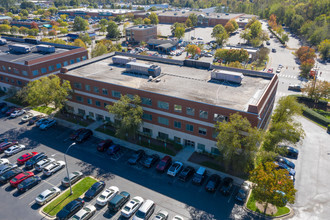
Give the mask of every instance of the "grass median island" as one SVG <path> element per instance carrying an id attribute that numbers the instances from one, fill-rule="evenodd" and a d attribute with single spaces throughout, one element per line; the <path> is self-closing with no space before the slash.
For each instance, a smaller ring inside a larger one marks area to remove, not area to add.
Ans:
<path id="1" fill-rule="evenodd" d="M 36 111 L 47 114 L 48 115 L 50 115 L 55 109 L 51 107 L 45 106 L 39 106 L 32 109 L 35 111 Z"/>
<path id="2" fill-rule="evenodd" d="M 55 216 L 62 208 L 70 202 L 78 198 L 92 186 L 92 185 L 98 181 L 91 177 L 86 177 L 72 187 L 73 194 L 70 197 L 70 190 L 69 188 L 60 196 L 50 203 L 44 208 L 43 207 L 43 212 L 44 212 L 51 216 Z"/>

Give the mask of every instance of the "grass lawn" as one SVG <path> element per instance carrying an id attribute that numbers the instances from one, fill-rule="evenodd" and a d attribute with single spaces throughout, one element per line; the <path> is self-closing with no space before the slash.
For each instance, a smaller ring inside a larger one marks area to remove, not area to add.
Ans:
<path id="1" fill-rule="evenodd" d="M 89 177 L 86 177 L 72 187 L 73 193 L 70 197 L 70 190 L 69 188 L 59 197 L 46 206 L 43 210 L 43 211 L 51 216 L 55 216 L 62 208 L 70 202 L 78 198 L 85 192 L 96 182 L 98 181 L 93 178 Z"/>
<path id="2" fill-rule="evenodd" d="M 35 111 L 36 111 L 47 114 L 48 115 L 52 113 L 55 109 L 47 106 L 39 106 L 32 109 Z"/>

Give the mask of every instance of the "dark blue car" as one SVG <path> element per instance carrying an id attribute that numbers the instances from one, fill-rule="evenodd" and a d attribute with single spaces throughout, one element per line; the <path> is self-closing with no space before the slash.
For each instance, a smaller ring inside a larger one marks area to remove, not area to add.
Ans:
<path id="1" fill-rule="evenodd" d="M 82 208 L 83 208 L 84 204 L 84 200 L 83 200 L 79 198 L 75 200 L 74 200 L 69 203 L 64 207 L 63 207 L 61 211 L 58 212 L 56 216 L 58 220 L 66 220 L 68 219 L 76 213 Z"/>
<path id="2" fill-rule="evenodd" d="M 276 157 L 276 161 L 287 165 L 289 167 L 293 169 L 295 169 L 295 164 L 287 159 L 283 157 Z"/>
<path id="3" fill-rule="evenodd" d="M 18 185 L 18 190 L 22 192 L 26 192 L 27 191 L 41 182 L 41 178 L 38 176 L 33 176 L 31 177 L 30 177 L 19 184 Z"/>
<path id="4" fill-rule="evenodd" d="M 108 148 L 107 153 L 108 155 L 112 155 L 115 154 L 120 151 L 120 145 L 115 144 L 113 145 L 112 145 Z"/>

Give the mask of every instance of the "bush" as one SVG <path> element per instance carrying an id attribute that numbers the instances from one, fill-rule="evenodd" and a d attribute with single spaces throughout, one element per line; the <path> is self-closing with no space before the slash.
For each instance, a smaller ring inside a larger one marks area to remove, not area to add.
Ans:
<path id="1" fill-rule="evenodd" d="M 303 107 L 303 115 L 308 118 L 309 118 L 314 121 L 324 126 L 329 126 L 330 124 L 330 120 L 318 113 L 309 108 L 305 107 Z"/>
<path id="2" fill-rule="evenodd" d="M 279 37 L 271 28 L 272 27 L 268 27 L 268 28 L 273 35 L 284 45 L 285 45 L 285 41 L 281 40 L 283 39 Z"/>

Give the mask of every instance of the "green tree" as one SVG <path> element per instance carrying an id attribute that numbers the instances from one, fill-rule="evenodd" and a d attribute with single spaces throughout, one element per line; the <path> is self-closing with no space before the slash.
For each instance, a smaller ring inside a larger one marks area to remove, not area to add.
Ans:
<path id="1" fill-rule="evenodd" d="M 75 39 L 72 45 L 75 46 L 80 47 L 87 48 L 85 43 L 80 39 L 78 38 L 79 39 Z"/>
<path id="2" fill-rule="evenodd" d="M 228 21 L 234 26 L 234 30 L 237 30 L 239 27 L 238 22 L 237 24 L 236 20 L 232 19 Z"/>
<path id="3" fill-rule="evenodd" d="M 101 31 L 103 36 L 104 34 L 107 30 L 107 27 L 103 25 L 101 25 L 100 29 L 100 33 Z"/>
<path id="4" fill-rule="evenodd" d="M 285 206 L 287 202 L 294 204 L 295 198 L 296 190 L 287 170 L 283 169 L 276 169 L 276 165 L 272 162 L 268 162 L 260 165 L 250 172 L 249 178 L 252 183 L 252 188 L 254 197 L 257 202 L 265 202 L 264 209 L 265 214 L 269 204 L 272 204 L 281 207 Z"/>
<path id="5" fill-rule="evenodd" d="M 107 48 L 102 42 L 98 42 L 100 43 L 97 43 L 95 47 L 93 48 L 91 53 L 92 57 L 96 57 L 107 53 L 108 51 L 107 52 Z"/>
<path id="6" fill-rule="evenodd" d="M 312 80 L 310 81 L 304 85 L 304 87 L 302 90 L 302 92 L 307 94 L 307 96 L 315 100 L 315 102 L 319 101 L 322 98 L 326 99 L 330 98 L 330 82 L 326 81 L 323 81 L 319 80 L 315 82 L 315 80 Z"/>
<path id="7" fill-rule="evenodd" d="M 0 33 L 6 33 L 10 32 L 11 28 L 9 25 L 5 24 L 0 24 Z"/>
<path id="8" fill-rule="evenodd" d="M 186 23 L 185 21 L 185 25 L 189 28 L 193 27 L 193 26 L 192 22 L 190 18 L 187 18 Z"/>
<path id="9" fill-rule="evenodd" d="M 330 40 L 328 39 L 324 39 L 326 40 L 322 41 L 318 47 L 318 49 L 323 60 L 328 60 L 326 59 L 330 58 Z"/>
<path id="10" fill-rule="evenodd" d="M 201 49 L 196 45 L 190 45 L 190 44 L 186 46 L 186 52 L 187 52 L 192 55 L 193 58 L 196 54 L 200 54 L 201 53 Z"/>
<path id="11" fill-rule="evenodd" d="M 92 41 L 88 33 L 83 33 L 85 34 L 80 33 L 82 34 L 79 34 L 79 39 L 80 39 L 86 44 L 91 44 L 92 42 Z"/>
<path id="12" fill-rule="evenodd" d="M 135 134 L 141 126 L 142 122 L 143 108 L 139 105 L 141 104 L 141 100 L 139 96 L 135 95 L 133 99 L 132 99 L 126 95 L 125 96 L 121 96 L 120 100 L 119 100 L 112 105 L 108 105 L 107 108 L 111 114 L 113 114 L 115 119 L 116 135 L 122 138 L 126 137 L 126 135 L 129 137 L 135 137 Z"/>
<path id="13" fill-rule="evenodd" d="M 29 14 L 27 10 L 26 9 L 22 9 L 20 12 L 22 15 L 27 17 L 28 15 L 29 17 Z"/>
<path id="14" fill-rule="evenodd" d="M 83 31 L 87 30 L 88 25 L 89 25 L 87 20 L 86 20 L 81 17 L 77 16 L 78 17 L 75 17 L 73 25 L 73 31 Z"/>
<path id="15" fill-rule="evenodd" d="M 143 24 L 150 25 L 151 24 L 151 20 L 148 18 L 144 18 L 143 20 Z"/>
<path id="16" fill-rule="evenodd" d="M 119 23 L 124 20 L 124 17 L 121 15 L 119 15 L 115 17 L 114 21 L 118 23 Z"/>
<path id="17" fill-rule="evenodd" d="M 184 36 L 185 32 L 185 28 L 181 27 L 177 27 L 174 32 L 174 36 L 179 39 L 180 39 Z"/>
<path id="18" fill-rule="evenodd" d="M 229 21 L 228 21 L 225 26 L 226 27 L 224 27 L 228 34 L 229 32 L 229 34 L 235 31 L 235 28 L 233 24 Z"/>
<path id="19" fill-rule="evenodd" d="M 151 23 L 152 24 L 157 25 L 159 22 L 158 15 L 156 13 L 152 12 L 148 17 L 150 19 Z"/>
<path id="20" fill-rule="evenodd" d="M 108 20 L 106 19 L 101 19 L 99 23 L 100 25 L 107 26 L 108 24 Z"/>
<path id="21" fill-rule="evenodd" d="M 244 117 L 237 113 L 230 115 L 230 119 L 229 122 L 217 122 L 215 126 L 218 133 L 217 140 L 217 146 L 222 156 L 222 159 L 225 165 L 225 168 L 227 171 L 231 169 L 236 173 L 240 173 L 242 171 L 250 171 L 253 167 L 253 162 L 255 157 L 255 153 L 258 148 L 258 143 L 260 143 L 262 139 L 262 131 L 258 130 L 257 128 L 253 128 L 247 118 Z"/>
<path id="22" fill-rule="evenodd" d="M 113 21 L 110 21 L 107 28 L 107 33 L 108 31 L 107 37 L 112 38 L 118 38 L 120 35 L 120 31 L 117 24 Z"/>
<path id="23" fill-rule="evenodd" d="M 216 40 L 219 45 L 223 45 L 227 40 L 229 37 L 229 36 L 224 27 L 220 24 L 216 25 L 213 29 L 213 30 L 211 34 L 212 37 L 216 39 Z"/>
<path id="24" fill-rule="evenodd" d="M 16 26 L 12 26 L 10 30 L 10 33 L 13 34 L 17 34 L 19 30 L 20 29 Z"/>
<path id="25" fill-rule="evenodd" d="M 138 25 L 143 24 L 143 22 L 142 18 L 139 17 L 139 18 L 133 20 L 134 25 Z"/>
<path id="26" fill-rule="evenodd" d="M 191 14 L 187 17 L 191 20 L 192 24 L 192 27 L 196 27 L 197 25 L 197 23 L 198 19 L 196 14 L 194 13 Z"/>

